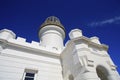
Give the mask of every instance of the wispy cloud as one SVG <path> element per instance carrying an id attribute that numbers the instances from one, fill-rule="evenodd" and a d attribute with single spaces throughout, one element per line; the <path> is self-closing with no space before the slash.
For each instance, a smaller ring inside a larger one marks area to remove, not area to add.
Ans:
<path id="1" fill-rule="evenodd" d="M 113 18 L 109 19 L 108 19 L 101 21 L 97 22 L 93 22 L 87 25 L 88 26 L 94 27 L 101 26 L 109 24 L 120 24 L 120 16 L 116 17 Z"/>

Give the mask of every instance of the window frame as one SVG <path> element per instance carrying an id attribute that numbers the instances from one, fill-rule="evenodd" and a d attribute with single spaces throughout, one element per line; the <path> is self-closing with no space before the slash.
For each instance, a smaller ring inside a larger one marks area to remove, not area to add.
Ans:
<path id="1" fill-rule="evenodd" d="M 36 80 L 36 75 L 37 77 L 38 70 L 30 69 L 25 69 L 24 72 L 23 79 L 21 80 L 25 80 L 26 77 L 31 78 L 33 78 L 33 80 Z M 30 73 L 35 75 L 33 76 L 26 76 L 27 72 L 29 74 Z"/>

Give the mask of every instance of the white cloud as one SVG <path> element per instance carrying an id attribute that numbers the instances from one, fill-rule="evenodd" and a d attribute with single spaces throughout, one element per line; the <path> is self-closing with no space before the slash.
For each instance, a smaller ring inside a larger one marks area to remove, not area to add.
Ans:
<path id="1" fill-rule="evenodd" d="M 108 24 L 120 24 L 120 16 L 119 16 L 117 17 L 116 17 L 109 19 L 97 22 L 93 22 L 87 25 L 93 27 L 102 26 Z"/>

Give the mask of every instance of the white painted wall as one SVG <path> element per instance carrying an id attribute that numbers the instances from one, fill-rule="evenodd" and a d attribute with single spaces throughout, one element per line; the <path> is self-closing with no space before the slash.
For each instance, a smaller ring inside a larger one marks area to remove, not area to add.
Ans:
<path id="1" fill-rule="evenodd" d="M 71 40 L 66 44 L 66 48 L 64 50 L 61 55 L 61 59 L 63 72 L 63 76 L 64 80 L 69 80 L 69 76 L 72 75 L 74 78 L 74 80 L 100 80 L 100 79 L 97 74 L 96 69 L 99 66 L 103 66 L 102 71 L 106 73 L 104 74 L 107 75 L 108 80 L 120 80 L 120 77 L 116 69 L 116 67 L 114 63 L 112 61 L 108 53 L 107 52 L 107 46 L 100 43 L 98 38 L 96 37 L 90 39 L 86 37 L 82 36 L 81 37 L 80 31 L 79 31 L 75 29 L 71 31 L 69 36 L 71 36 Z M 76 37 L 75 34 L 78 34 Z M 78 32 L 75 32 L 76 31 Z"/>
<path id="2" fill-rule="evenodd" d="M 36 80 L 63 80 L 62 77 L 61 70 L 62 72 L 59 56 L 60 51 L 48 48 L 41 46 L 40 45 L 38 42 L 33 41 L 30 43 L 26 42 L 26 39 L 19 37 L 18 36 L 16 40 L 15 38 L 15 34 L 11 31 L 6 29 L 0 31 L 0 80 L 23 80 L 24 73 L 25 69 L 28 69 L 37 70 L 36 76 Z"/>
<path id="3" fill-rule="evenodd" d="M 61 65 L 59 59 L 59 58 L 49 56 L 42 54 L 44 55 L 40 55 L 33 53 L 29 53 L 22 51 L 15 50 L 11 49 L 4 49 L 0 54 L 0 80 L 22 80 L 25 68 L 26 69 L 30 69 L 39 71 L 38 72 L 36 78 L 36 80 L 63 80 L 62 77 L 61 70 L 62 72 Z"/>

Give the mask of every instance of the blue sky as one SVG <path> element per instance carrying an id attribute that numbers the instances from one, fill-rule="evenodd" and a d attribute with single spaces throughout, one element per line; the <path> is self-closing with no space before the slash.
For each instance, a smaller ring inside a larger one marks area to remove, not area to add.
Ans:
<path id="1" fill-rule="evenodd" d="M 101 43 L 103 43 L 109 45 L 109 51 L 108 51 L 111 57 L 114 62 L 118 67 L 119 74 L 120 72 L 120 0 L 0 0 L 0 29 L 1 29 L 5 28 L 10 29 L 15 32 L 17 36 L 23 37 L 27 39 L 28 42 L 31 42 L 32 40 L 37 41 L 39 41 L 38 34 L 38 30 L 40 26 L 47 17 L 51 16 L 55 16 L 59 18 L 64 26 L 66 30 L 67 35 L 65 41 L 65 42 L 69 39 L 68 36 L 68 31 L 69 33 L 71 29 L 78 28 L 82 30 L 84 35 L 88 37 L 97 36 L 100 38 Z"/>

